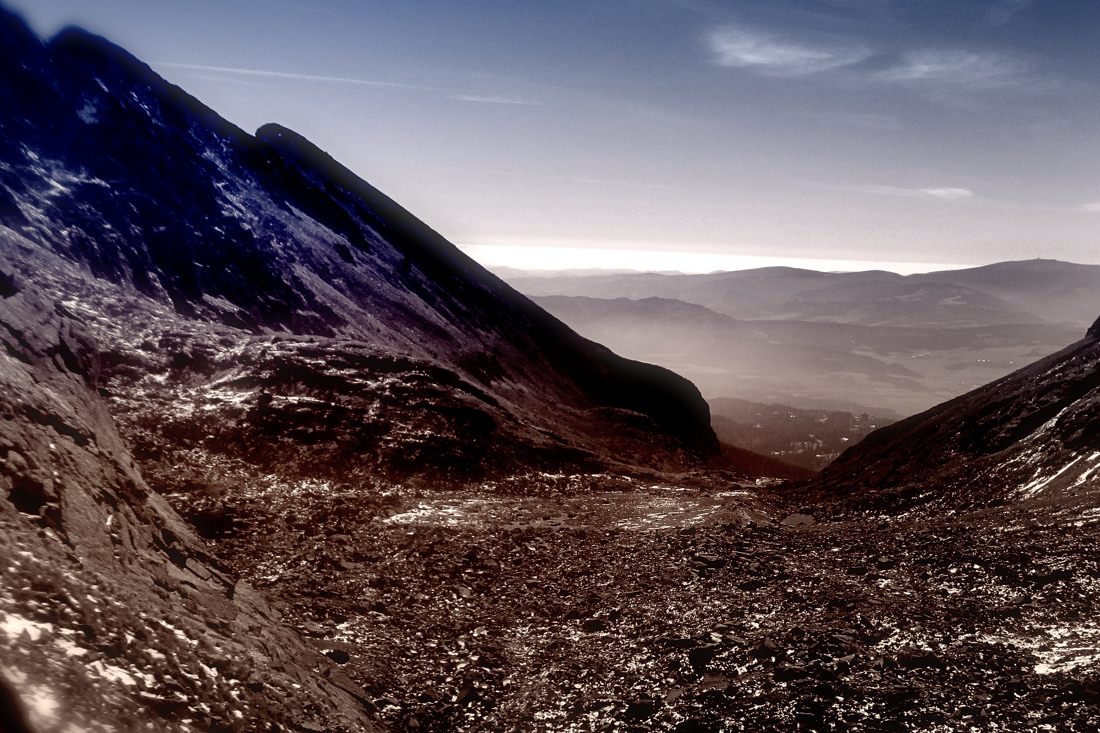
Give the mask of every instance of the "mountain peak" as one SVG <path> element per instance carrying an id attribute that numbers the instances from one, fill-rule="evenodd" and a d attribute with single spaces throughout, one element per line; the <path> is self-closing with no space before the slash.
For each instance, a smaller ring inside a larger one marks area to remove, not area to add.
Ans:
<path id="1" fill-rule="evenodd" d="M 1100 338 L 1100 318 L 1098 318 L 1090 327 L 1087 332 L 1086 337 L 1089 338 Z"/>

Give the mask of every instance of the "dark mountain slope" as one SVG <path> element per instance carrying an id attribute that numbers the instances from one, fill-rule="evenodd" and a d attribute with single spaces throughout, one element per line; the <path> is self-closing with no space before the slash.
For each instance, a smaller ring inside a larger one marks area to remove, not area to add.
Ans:
<path id="1" fill-rule="evenodd" d="M 927 411 L 877 431 L 840 456 L 808 490 L 841 497 L 858 504 L 899 507 L 929 502 L 949 508 L 1034 499 L 1062 502 L 1095 495 L 1100 488 L 1100 476 L 1096 476 L 1100 450 L 1100 329 L 1095 324 L 1084 340 L 997 381 Z"/>
<path id="2" fill-rule="evenodd" d="M 664 369 L 629 361 L 577 335 L 469 259 L 432 230 L 298 135 L 272 124 L 250 137 L 154 74 L 148 67 L 102 39 L 69 29 L 44 46 L 15 19 L 7 16 L 0 82 L 0 220 L 11 232 L 0 240 L 7 259 L 63 300 L 77 293 L 108 353 L 107 386 L 116 400 L 159 394 L 183 413 L 136 415 L 137 423 L 169 429 L 176 417 L 191 424 L 187 399 L 208 400 L 210 379 L 233 392 L 233 408 L 249 402 L 253 421 L 230 420 L 232 441 L 253 443 L 253 425 L 266 414 L 298 425 L 328 421 L 336 434 L 370 417 L 354 452 L 378 440 L 382 424 L 406 424 L 407 410 L 422 413 L 421 428 L 443 437 L 444 446 L 419 439 L 415 455 L 384 460 L 399 475 L 398 464 L 432 465 L 440 474 L 459 478 L 564 460 L 587 466 L 618 459 L 658 466 L 685 463 L 717 452 L 706 405 L 691 384 Z M 316 380 L 318 364 L 346 363 L 349 350 L 383 377 L 420 391 L 418 399 L 376 399 L 345 380 Z M 460 455 L 468 431 L 486 438 L 482 455 Z M 512 445 L 511 460 L 491 461 L 492 445 Z M 285 397 L 297 400 L 289 416 Z M 173 388 L 187 382 L 191 395 Z"/>

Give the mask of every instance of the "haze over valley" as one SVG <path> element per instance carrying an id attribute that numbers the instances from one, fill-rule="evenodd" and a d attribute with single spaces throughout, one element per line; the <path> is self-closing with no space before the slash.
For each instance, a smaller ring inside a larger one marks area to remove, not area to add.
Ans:
<path id="1" fill-rule="evenodd" d="M 1001 263 L 979 268 L 904 276 L 883 272 L 829 273 L 779 268 L 699 275 L 639 273 L 569 275 L 504 272 L 505 279 L 582 334 L 634 358 L 661 364 L 691 379 L 708 399 L 727 397 L 808 407 L 904 416 L 918 412 L 1012 372 L 1079 339 L 1090 323 L 1100 281 L 1100 266 L 1035 260 Z"/>

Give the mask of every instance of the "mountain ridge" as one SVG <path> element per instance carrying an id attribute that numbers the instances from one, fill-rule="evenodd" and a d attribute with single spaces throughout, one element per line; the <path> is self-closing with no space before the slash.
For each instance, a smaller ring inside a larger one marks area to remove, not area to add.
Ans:
<path id="1" fill-rule="evenodd" d="M 905 276 L 885 271 L 831 273 L 782 266 L 704 274 L 635 273 L 534 276 L 510 271 L 505 279 L 532 296 L 571 295 L 608 298 L 667 297 L 692 302 L 738 319 L 813 320 L 877 325 L 920 326 L 922 320 L 928 324 L 967 326 L 1018 323 L 1062 323 L 1086 326 L 1094 319 L 1095 305 L 1090 295 L 1100 283 L 1100 267 L 1048 260 L 1028 260 Z M 898 301 L 906 303 L 905 310 L 895 309 Z"/>
<path id="2" fill-rule="evenodd" d="M 378 529 L 397 488 L 411 497 L 422 491 L 541 491 L 568 471 L 599 487 L 619 480 L 605 473 L 702 469 L 721 454 L 705 402 L 690 382 L 660 367 L 634 362 L 576 334 L 446 242 L 439 234 L 298 135 L 272 124 L 249 136 L 115 45 L 78 29 L 66 29 L 45 44 L 16 16 L 0 8 L 0 359 L 0 522 L 0 641 L 7 679 L 26 700 L 55 702 L 29 714 L 37 731 L 62 731 L 69 723 L 157 729 L 368 731 L 379 729 L 379 694 L 404 694 L 381 654 L 346 672 L 347 651 L 316 623 L 319 606 L 284 589 L 304 562 L 323 598 L 337 594 L 338 540 L 316 549 L 318 528 L 339 520 L 347 532 Z M 339 595 L 369 628 L 386 625 L 367 597 L 377 590 L 364 582 Z M 278 567 L 278 589 L 256 591 L 257 567 Z M 246 536 L 262 546 L 241 562 L 225 541 Z"/>
<path id="3" fill-rule="evenodd" d="M 19 177 L 7 176 L 9 222 L 25 235 L 48 242 L 56 252 L 85 264 L 94 276 L 129 282 L 143 295 L 170 303 L 183 316 L 213 321 L 254 332 L 283 329 L 302 335 L 354 337 L 438 361 L 475 382 L 494 374 L 490 391 L 526 410 L 568 404 L 642 412 L 701 455 L 714 454 L 718 446 L 707 424 L 706 406 L 687 382 L 668 371 L 631 362 L 579 337 L 498 280 L 409 213 L 302 138 L 278 126 L 264 126 L 260 138 L 247 135 L 107 41 L 77 30 L 66 30 L 41 48 L 39 72 L 50 62 L 66 70 L 53 86 L 78 100 L 62 115 L 63 95 L 43 106 L 25 101 L 17 108 L 45 119 L 21 120 L 21 145 L 39 145 L 38 163 L 9 148 L 7 158 L 24 161 Z M 552 407 L 558 426 L 581 437 L 591 424 Z M 165 157 L 140 155 L 140 142 L 149 137 L 158 150 L 174 151 Z M 60 239 L 45 221 L 77 222 Z M 73 158 L 65 184 L 56 192 L 49 183 L 63 174 L 66 156 Z M 151 202 L 174 199 L 175 217 Z M 44 129 L 67 142 L 62 148 L 42 135 Z M 135 226 L 141 240 L 120 234 Z M 203 248 L 191 251 L 187 243 L 201 239 Z M 532 400 L 534 385 L 545 397 Z M 140 190 L 123 181 L 141 181 Z"/>

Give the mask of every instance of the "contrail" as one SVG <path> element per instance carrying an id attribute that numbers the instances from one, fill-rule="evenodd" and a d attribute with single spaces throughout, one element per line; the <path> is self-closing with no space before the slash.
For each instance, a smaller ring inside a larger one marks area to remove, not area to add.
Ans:
<path id="1" fill-rule="evenodd" d="M 380 87 L 440 91 L 437 87 L 420 86 L 399 83 L 349 78 L 274 71 L 177 63 L 162 62 L 153 65 L 158 66 L 185 69 L 228 73 L 244 75 L 295 80 L 317 81 Z"/>

